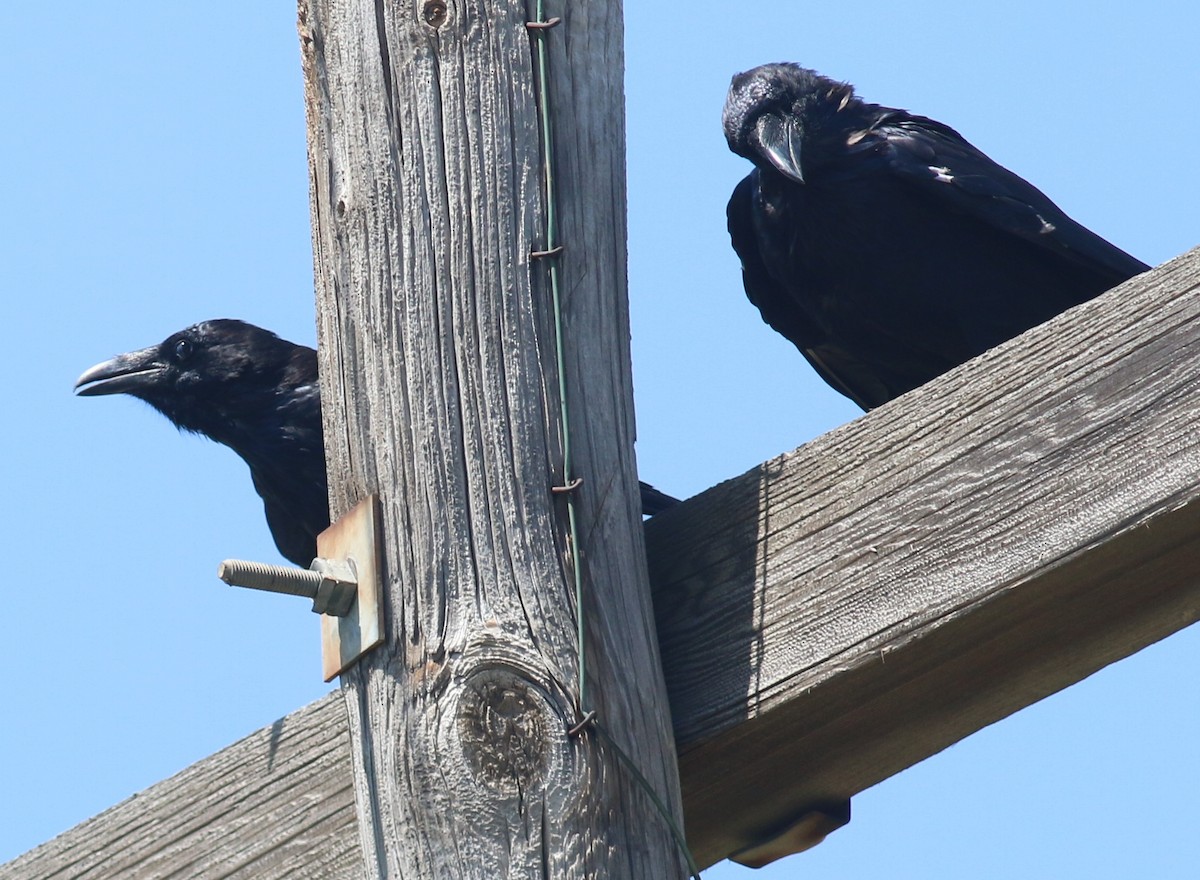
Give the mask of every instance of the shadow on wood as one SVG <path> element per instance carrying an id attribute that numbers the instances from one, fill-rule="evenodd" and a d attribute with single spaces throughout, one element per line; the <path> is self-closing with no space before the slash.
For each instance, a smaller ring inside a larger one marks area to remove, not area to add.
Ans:
<path id="1" fill-rule="evenodd" d="M 649 521 L 646 531 L 662 654 L 672 704 L 689 841 L 702 867 L 773 836 L 816 802 L 841 800 L 1200 618 L 1200 434 L 1196 401 L 1200 392 L 1200 250 L 1195 250 L 978 358 L 917 391 Z M 7 864 L 0 878 L 144 876 L 186 864 L 189 877 L 359 877 L 345 717 L 336 693 L 279 721 L 281 737 L 263 730 Z"/>
<path id="2" fill-rule="evenodd" d="M 932 383 L 647 523 L 647 545 L 665 673 L 676 727 L 689 840 L 701 865 L 772 835 L 815 803 L 839 801 L 1200 618 L 1199 542 L 1200 448 L 1196 400 L 1200 387 L 1200 348 L 1194 344 L 1200 312 L 1200 252 L 1193 251 L 987 353 Z"/>

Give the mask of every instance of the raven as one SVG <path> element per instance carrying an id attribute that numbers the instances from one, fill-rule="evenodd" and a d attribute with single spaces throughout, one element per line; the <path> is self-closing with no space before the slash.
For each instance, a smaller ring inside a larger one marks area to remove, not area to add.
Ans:
<path id="1" fill-rule="evenodd" d="M 173 334 L 156 346 L 124 354 L 89 368 L 76 382 L 76 393 L 85 396 L 127 393 L 148 403 L 181 429 L 203 435 L 234 450 L 249 466 L 254 487 L 263 500 L 267 522 L 279 552 L 295 564 L 307 567 L 316 554 L 316 536 L 330 525 L 316 350 L 281 339 L 271 332 L 239 320 L 219 319 L 199 323 Z M 640 485 L 643 511 L 651 516 L 679 502 L 644 483 Z"/>
<path id="2" fill-rule="evenodd" d="M 267 523 L 281 555 L 304 568 L 314 559 L 316 535 L 330 525 L 316 350 L 281 339 L 273 333 L 242 321 L 221 319 L 196 324 L 171 335 L 158 345 L 121 355 L 90 368 L 76 380 L 76 393 L 84 396 L 127 393 L 149 403 L 182 430 L 202 434 L 234 450 L 249 466 L 255 489 L 263 499 Z"/>
<path id="3" fill-rule="evenodd" d="M 952 128 L 931 119 L 860 100 L 852 87 L 795 64 L 767 64 L 734 76 L 722 116 L 728 148 L 756 165 L 734 190 L 727 209 L 728 230 L 742 265 L 745 291 L 766 322 L 794 344 L 828 384 L 866 409 L 878 406 L 1012 337 L 1147 270 L 1148 266 L 1071 220 L 1039 190 L 985 156 Z"/>

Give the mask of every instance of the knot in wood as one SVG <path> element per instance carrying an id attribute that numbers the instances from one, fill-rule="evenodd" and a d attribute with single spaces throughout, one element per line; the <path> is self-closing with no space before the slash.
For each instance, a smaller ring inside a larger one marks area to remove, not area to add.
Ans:
<path id="1" fill-rule="evenodd" d="M 525 681 L 511 675 L 492 672 L 485 677 L 480 676 L 468 685 L 459 703 L 458 724 L 464 754 L 469 768 L 478 781 L 495 790 L 513 794 L 529 791 L 544 780 L 553 747 L 548 738 L 551 728 L 549 706 L 544 696 Z"/>
<path id="2" fill-rule="evenodd" d="M 447 18 L 448 12 L 446 3 L 441 0 L 428 0 L 424 4 L 422 10 L 422 17 L 425 23 L 431 27 L 437 28 L 444 24 Z"/>

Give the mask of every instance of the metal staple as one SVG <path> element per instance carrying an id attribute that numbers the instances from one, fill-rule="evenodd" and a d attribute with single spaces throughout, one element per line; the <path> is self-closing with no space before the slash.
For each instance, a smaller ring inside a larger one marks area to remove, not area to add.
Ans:
<path id="1" fill-rule="evenodd" d="M 563 428 L 563 485 L 552 490 L 566 496 L 577 622 L 578 657 L 577 708 L 579 719 L 568 731 L 572 739 L 593 728 L 611 747 L 649 798 L 666 823 L 687 864 L 692 880 L 700 880 L 700 875 L 682 832 L 670 812 L 649 781 L 629 756 L 598 721 L 596 712 L 586 708 L 585 629 L 582 564 L 574 496 L 583 479 L 573 476 L 567 396 L 559 264 L 564 248 L 558 241 L 555 181 L 553 169 L 553 144 L 549 102 L 549 62 L 547 44 L 548 33 L 562 21 L 559 17 L 544 18 L 544 0 L 535 0 L 535 20 L 526 23 L 535 45 L 538 106 L 540 118 L 546 204 L 546 224 L 544 248 L 530 253 L 530 260 L 547 259 L 553 307 L 561 421 Z"/>

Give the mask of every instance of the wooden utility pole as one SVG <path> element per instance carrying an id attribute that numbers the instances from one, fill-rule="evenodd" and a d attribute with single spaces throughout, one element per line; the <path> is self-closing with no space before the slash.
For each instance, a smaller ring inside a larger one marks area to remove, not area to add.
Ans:
<path id="1" fill-rule="evenodd" d="M 530 257 L 545 246 L 546 193 L 529 18 L 524 0 L 392 3 L 301 0 L 300 25 L 304 59 L 325 433 L 334 519 L 370 492 L 381 496 L 388 642 L 342 679 L 350 723 L 359 826 L 368 877 L 679 877 L 685 869 L 668 824 L 613 747 L 618 743 L 681 825 L 675 757 L 650 605 L 637 503 L 626 295 L 622 20 L 619 0 L 559 5 L 546 13 L 563 18 L 547 39 L 559 199 L 566 393 L 575 466 L 564 475 L 564 435 L 547 258 Z M 579 706 L 579 656 L 573 574 L 578 564 L 583 570 L 587 698 Z M 579 547 L 569 541 L 566 497 L 550 490 L 571 477 L 583 478 L 576 494 Z M 596 710 L 598 723 L 569 736 L 582 710 Z"/>
<path id="2" fill-rule="evenodd" d="M 647 526 L 647 550 L 676 735 L 689 844 L 700 867 L 771 844 L 815 805 L 856 794 L 976 731 L 1200 619 L 1200 438 L 1195 401 L 1200 382 L 1200 252 L 1198 248 L 1019 337 L 835 431 L 700 494 Z M 331 695 L 238 742 L 0 867 L 0 880 L 108 880 L 115 876 L 290 880 L 362 878 L 347 726 L 341 696 Z"/>

